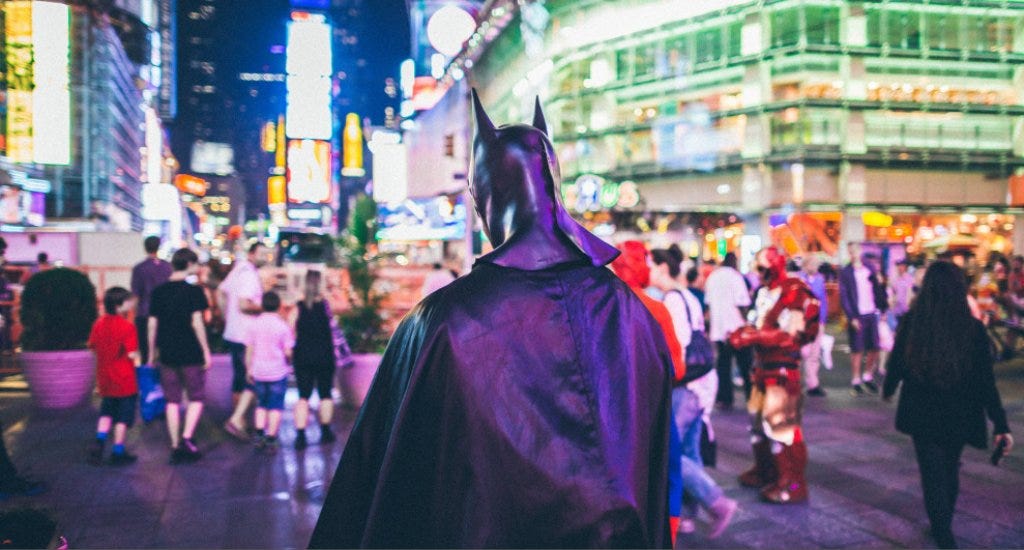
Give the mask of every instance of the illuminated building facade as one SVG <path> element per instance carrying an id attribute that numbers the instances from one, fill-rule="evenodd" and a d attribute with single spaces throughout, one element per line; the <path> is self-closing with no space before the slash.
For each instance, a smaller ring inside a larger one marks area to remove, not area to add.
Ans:
<path id="1" fill-rule="evenodd" d="M 5 203 L 3 223 L 13 228 L 74 219 L 84 223 L 83 227 L 113 230 L 142 230 L 142 185 L 147 179 L 147 164 L 161 168 L 164 158 L 160 120 L 151 116 L 147 127 L 146 108 L 170 112 L 169 100 L 173 98 L 173 81 L 161 81 L 160 43 L 161 7 L 170 0 L 123 0 L 105 3 L 14 0 L 3 3 L 0 46 L 3 62 L 3 100 L 0 109 L 0 167 L 7 175 L 0 181 L 7 199 L 20 201 L 24 207 L 18 210 Z"/>
<path id="2" fill-rule="evenodd" d="M 482 27 L 444 75 L 448 80 L 470 60 L 476 85 L 495 120 L 530 120 L 535 93 L 541 96 L 570 195 L 579 178 L 595 176 L 602 182 L 636 182 L 641 201 L 635 209 L 672 214 L 712 212 L 724 218 L 696 237 L 706 257 L 739 246 L 744 234 L 770 238 L 792 249 L 837 254 L 839 241 L 875 240 L 918 246 L 937 235 L 971 233 L 991 251 L 1024 251 L 1023 211 L 1024 159 L 1024 2 L 1007 0 L 956 2 L 794 0 L 697 2 L 690 0 L 605 1 L 547 0 L 544 27 L 538 31 L 513 2 L 497 2 L 483 21 L 502 24 L 499 36 Z M 527 55 L 526 34 L 540 32 L 544 46 Z"/>

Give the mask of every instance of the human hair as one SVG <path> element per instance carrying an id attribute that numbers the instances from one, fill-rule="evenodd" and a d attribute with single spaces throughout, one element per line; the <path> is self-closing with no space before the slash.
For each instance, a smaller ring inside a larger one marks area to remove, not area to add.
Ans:
<path id="1" fill-rule="evenodd" d="M 678 256 L 670 249 L 655 249 L 650 252 L 655 265 L 668 265 L 669 275 L 672 279 L 677 279 L 681 272 L 681 264 L 682 258 Z"/>
<path id="2" fill-rule="evenodd" d="M 728 252 L 724 257 L 721 265 L 735 269 L 737 269 L 738 264 L 737 255 L 733 252 Z"/>
<path id="3" fill-rule="evenodd" d="M 249 255 L 250 254 L 254 254 L 258 251 L 261 246 L 262 248 L 262 243 L 261 243 L 257 241 L 250 246 L 248 250 Z"/>
<path id="4" fill-rule="evenodd" d="M 261 300 L 261 307 L 264 312 L 275 312 L 279 310 L 281 306 L 281 298 L 275 291 L 269 291 L 264 293 Z"/>
<path id="5" fill-rule="evenodd" d="M 437 270 L 441 270 L 443 266 L 442 265 L 441 263 L 436 262 L 432 264 L 432 269 Z"/>
<path id="6" fill-rule="evenodd" d="M 305 277 L 304 303 L 307 308 L 311 308 L 319 296 L 320 286 L 322 278 L 321 272 L 317 270 L 308 270 Z"/>
<path id="7" fill-rule="evenodd" d="M 107 314 L 114 315 L 118 314 L 118 309 L 129 299 L 133 296 L 129 290 L 118 286 L 107 289 L 103 299 L 104 309 Z"/>
<path id="8" fill-rule="evenodd" d="M 0 547 L 21 548 L 48 548 L 57 534 L 57 522 L 46 512 L 30 508 L 17 508 L 0 513 Z"/>
<path id="9" fill-rule="evenodd" d="M 936 261 L 927 270 L 920 290 L 911 308 L 909 321 L 905 327 L 907 342 L 903 358 L 912 377 L 942 388 L 950 388 L 960 381 L 965 371 L 965 365 L 970 359 L 970 347 L 964 344 L 964 339 L 973 333 L 975 321 L 971 314 L 967 298 L 967 284 L 963 270 L 949 261 Z"/>
<path id="10" fill-rule="evenodd" d="M 699 277 L 699 270 L 695 267 L 689 269 L 686 273 L 686 277 L 687 283 L 691 285 L 695 283 Z"/>
<path id="11" fill-rule="evenodd" d="M 48 254 L 45 252 L 41 252 L 37 254 L 37 262 L 41 264 L 48 263 L 48 258 L 49 260 Z"/>
<path id="12" fill-rule="evenodd" d="M 145 239 L 143 243 L 145 252 L 148 254 L 153 254 L 157 253 L 160 247 L 161 243 L 161 238 L 158 236 L 150 236 Z"/>
<path id="13" fill-rule="evenodd" d="M 193 264 L 197 264 L 199 260 L 197 254 L 189 248 L 183 248 L 174 252 L 171 259 L 171 264 L 174 271 L 183 271 Z"/>

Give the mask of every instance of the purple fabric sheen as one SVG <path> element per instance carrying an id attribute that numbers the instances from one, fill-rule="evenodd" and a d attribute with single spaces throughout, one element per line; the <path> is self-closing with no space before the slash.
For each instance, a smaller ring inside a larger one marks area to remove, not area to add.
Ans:
<path id="1" fill-rule="evenodd" d="M 668 548 L 668 452 L 671 409 L 672 361 L 660 328 L 634 293 L 603 265 L 618 252 L 581 228 L 578 233 L 561 225 L 553 185 L 555 178 L 550 142 L 540 129 L 518 125 L 495 130 L 479 108 L 477 121 L 485 135 L 476 139 L 473 191 L 496 251 L 480 259 L 470 273 L 424 299 L 402 322 L 391 340 L 346 446 L 309 546 L 316 548 L 581 547 Z M 542 115 L 534 125 L 544 127 Z"/>
<path id="2" fill-rule="evenodd" d="M 477 127 L 473 150 L 471 188 L 478 213 L 484 222 L 484 228 L 495 250 L 479 260 L 526 270 L 543 269 L 552 265 L 585 257 L 595 266 L 608 265 L 619 253 L 617 249 L 589 232 L 572 218 L 561 203 L 560 171 L 553 147 L 546 133 L 546 124 L 538 101 L 535 110 L 534 125 L 514 124 L 495 128 L 483 108 L 474 89 L 473 96 Z"/>
<path id="3" fill-rule="evenodd" d="M 665 341 L 643 304 L 611 271 L 585 263 L 538 271 L 523 271 L 480 261 L 470 273 L 425 299 L 403 321 L 391 341 L 346 447 L 309 546 L 316 548 L 379 547 L 402 548 L 663 547 L 669 544 L 667 512 L 668 440 L 671 400 L 671 362 Z"/>

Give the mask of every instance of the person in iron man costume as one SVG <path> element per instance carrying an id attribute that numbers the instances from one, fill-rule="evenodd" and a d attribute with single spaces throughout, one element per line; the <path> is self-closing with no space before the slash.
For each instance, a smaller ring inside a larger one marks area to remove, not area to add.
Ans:
<path id="1" fill-rule="evenodd" d="M 818 319 L 820 304 L 806 284 L 798 278 L 789 276 L 785 270 L 786 258 L 775 247 L 768 247 L 757 253 L 757 263 L 764 285 L 756 298 L 753 324 L 735 331 L 730 337 L 730 344 L 737 348 L 753 347 L 758 361 L 752 375 L 753 390 L 747 407 L 751 417 L 751 439 L 755 463 L 751 469 L 740 475 L 739 480 L 742 485 L 760 489 L 762 498 L 767 501 L 782 504 L 803 502 L 809 497 L 805 476 L 807 451 L 801 428 L 802 399 L 800 371 L 801 347 L 815 340 L 819 327 Z"/>

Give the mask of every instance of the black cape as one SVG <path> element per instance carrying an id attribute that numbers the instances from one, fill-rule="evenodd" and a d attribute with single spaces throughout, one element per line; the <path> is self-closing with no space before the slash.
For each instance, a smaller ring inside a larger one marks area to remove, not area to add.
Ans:
<path id="1" fill-rule="evenodd" d="M 404 319 L 393 337 L 349 439 L 310 543 L 310 547 L 667 547 L 670 543 L 667 512 L 668 426 L 670 415 L 671 359 L 661 331 L 638 297 L 608 269 L 583 262 L 529 272 L 478 261 L 471 273 L 429 296 Z"/>

